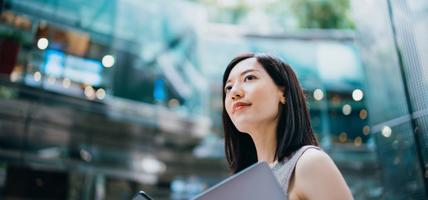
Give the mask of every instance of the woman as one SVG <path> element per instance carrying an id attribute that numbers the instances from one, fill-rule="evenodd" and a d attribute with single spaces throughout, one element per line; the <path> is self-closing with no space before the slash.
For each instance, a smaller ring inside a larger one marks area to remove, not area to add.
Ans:
<path id="1" fill-rule="evenodd" d="M 289 65 L 272 56 L 260 54 L 245 54 L 237 57 L 230 62 L 225 71 L 223 78 L 223 125 L 225 133 L 225 148 L 227 160 L 231 169 L 236 173 L 259 161 L 266 161 L 271 167 L 285 194 L 288 199 L 308 199 L 327 200 L 338 199 L 343 200 L 352 199 L 352 195 L 342 176 L 332 160 L 327 154 L 321 151 L 313 134 L 307 109 L 304 95 L 295 74 Z"/>

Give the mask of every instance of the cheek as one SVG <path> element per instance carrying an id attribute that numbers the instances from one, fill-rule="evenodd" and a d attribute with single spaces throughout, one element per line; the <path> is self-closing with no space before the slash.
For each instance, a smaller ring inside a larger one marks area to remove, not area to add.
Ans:
<path id="1" fill-rule="evenodd" d="M 260 105 L 267 106 L 271 107 L 271 106 L 279 104 L 280 100 L 278 96 L 276 95 L 277 93 L 278 92 L 272 89 L 265 89 L 268 87 L 258 87 L 252 94 L 252 99 L 258 103 Z"/>
<path id="2" fill-rule="evenodd" d="M 280 101 L 279 97 L 275 96 L 275 91 L 271 90 L 264 90 L 262 89 L 258 91 L 256 96 L 254 96 L 254 103 L 256 111 L 256 113 L 260 113 L 259 114 L 264 116 L 269 115 L 276 115 L 277 112 L 278 114 L 279 109 L 279 105 Z"/>
<path id="3" fill-rule="evenodd" d="M 231 101 L 227 100 L 224 101 L 224 106 L 226 111 L 229 116 L 231 116 L 231 103 L 232 105 Z"/>

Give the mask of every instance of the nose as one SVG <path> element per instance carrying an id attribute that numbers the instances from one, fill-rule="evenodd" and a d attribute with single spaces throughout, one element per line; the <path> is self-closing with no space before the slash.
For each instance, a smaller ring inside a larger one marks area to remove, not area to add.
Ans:
<path id="1" fill-rule="evenodd" d="M 239 84 L 236 85 L 232 88 L 230 92 L 232 100 L 236 100 L 241 98 L 244 97 L 244 93 L 245 94 L 241 87 L 240 88 Z"/>

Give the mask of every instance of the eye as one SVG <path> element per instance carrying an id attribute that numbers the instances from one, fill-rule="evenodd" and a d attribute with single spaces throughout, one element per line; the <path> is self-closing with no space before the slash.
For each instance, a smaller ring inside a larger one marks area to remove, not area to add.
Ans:
<path id="1" fill-rule="evenodd" d="M 232 86 L 228 85 L 226 87 L 225 85 L 224 92 L 227 93 L 232 89 Z"/>
<path id="2" fill-rule="evenodd" d="M 246 77 L 245 75 L 244 81 L 246 81 L 255 80 L 257 77 L 253 75 L 247 75 Z"/>

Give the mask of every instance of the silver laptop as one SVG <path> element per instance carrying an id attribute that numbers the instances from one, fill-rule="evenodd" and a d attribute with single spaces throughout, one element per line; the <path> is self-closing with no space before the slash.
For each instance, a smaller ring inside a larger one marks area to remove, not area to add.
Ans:
<path id="1" fill-rule="evenodd" d="M 193 200 L 238 200 L 242 199 L 249 200 L 258 200 L 262 199 L 277 200 L 285 200 L 285 195 L 279 184 L 272 171 L 266 162 L 259 162 L 254 164 L 246 169 L 232 176 L 212 187 L 200 194 L 193 198 Z"/>

